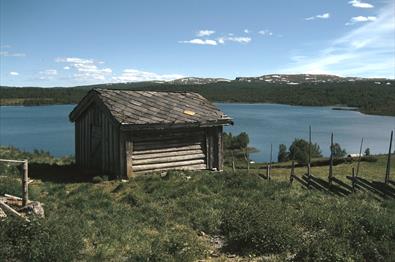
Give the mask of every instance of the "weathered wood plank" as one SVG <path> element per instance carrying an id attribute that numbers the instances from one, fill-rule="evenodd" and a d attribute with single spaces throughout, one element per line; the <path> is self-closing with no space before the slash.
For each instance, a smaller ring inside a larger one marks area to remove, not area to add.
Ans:
<path id="1" fill-rule="evenodd" d="M 201 159 L 204 161 L 204 159 L 205 155 L 203 153 L 200 153 L 196 154 L 191 154 L 179 156 L 161 157 L 147 159 L 133 160 L 133 164 L 137 166 L 138 165 L 150 164 L 161 163 L 174 162 L 178 162 L 186 160 L 190 160 Z"/>
<path id="2" fill-rule="evenodd" d="M 135 171 L 134 170 L 134 174 L 141 174 L 151 172 L 163 171 L 170 170 L 204 170 L 206 169 L 206 165 L 204 164 L 198 164 L 196 165 L 191 165 L 187 166 L 175 167 L 162 168 L 149 170 Z"/>
<path id="3" fill-rule="evenodd" d="M 188 155 L 197 154 L 201 154 L 206 155 L 202 152 L 204 151 L 200 148 L 198 149 L 191 150 L 175 151 L 168 151 L 156 153 L 147 154 L 133 155 L 132 158 L 134 160 L 151 159 L 156 158 L 171 157 Z"/>
<path id="4" fill-rule="evenodd" d="M 142 150 L 136 151 L 136 148 L 133 154 L 134 156 L 138 156 L 148 154 L 152 154 L 168 152 L 188 151 L 191 150 L 202 150 L 202 145 L 200 144 L 196 144 L 192 145 L 188 145 L 184 146 L 174 147 L 168 148 L 170 147 L 166 147 L 159 149 L 146 150 Z"/>
<path id="5" fill-rule="evenodd" d="M 184 141 L 176 142 L 178 141 L 175 142 L 163 143 L 156 144 L 158 143 L 147 144 L 149 145 L 145 144 L 144 145 L 137 143 L 135 143 L 134 148 L 135 151 L 141 151 L 157 149 L 170 148 L 180 147 L 196 145 L 202 145 L 203 143 L 199 141 L 190 141 L 192 142 Z"/>
<path id="6" fill-rule="evenodd" d="M 151 170 L 164 168 L 188 166 L 199 164 L 203 164 L 206 162 L 202 159 L 198 159 L 196 160 L 192 160 L 175 162 L 165 163 L 156 164 L 138 165 L 140 166 L 136 165 L 133 166 L 133 170 L 136 171 Z"/>

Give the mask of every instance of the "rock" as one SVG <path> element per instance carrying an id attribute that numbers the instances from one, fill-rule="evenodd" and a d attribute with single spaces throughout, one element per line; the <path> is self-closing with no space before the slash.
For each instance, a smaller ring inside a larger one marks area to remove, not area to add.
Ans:
<path id="1" fill-rule="evenodd" d="M 206 233 L 202 231 L 201 231 L 197 234 L 200 236 L 206 236 Z"/>
<path id="2" fill-rule="evenodd" d="M 29 215 L 33 215 L 37 216 L 41 218 L 43 218 L 45 217 L 43 205 L 39 202 L 37 201 L 33 201 L 29 203 L 26 206 L 19 209 L 19 212 L 23 212 Z"/>

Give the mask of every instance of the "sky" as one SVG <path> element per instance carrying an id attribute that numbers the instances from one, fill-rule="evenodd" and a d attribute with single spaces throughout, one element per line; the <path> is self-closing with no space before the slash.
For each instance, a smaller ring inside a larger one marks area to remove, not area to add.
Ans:
<path id="1" fill-rule="evenodd" d="M 169 80 L 189 76 L 234 78 L 238 76 L 257 76 L 274 73 L 307 73 L 334 74 L 342 76 L 377 77 L 395 78 L 395 0 L 389 0 L 231 0 L 133 0 L 83 0 L 0 0 L 0 85 L 15 86 L 65 86 L 156 80 Z"/>

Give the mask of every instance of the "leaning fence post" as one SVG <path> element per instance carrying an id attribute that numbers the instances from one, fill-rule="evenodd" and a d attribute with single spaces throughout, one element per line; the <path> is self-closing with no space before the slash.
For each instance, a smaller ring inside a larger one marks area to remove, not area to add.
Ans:
<path id="1" fill-rule="evenodd" d="M 331 135 L 331 141 L 330 152 L 331 150 L 330 155 L 330 160 L 329 173 L 328 178 L 330 186 L 332 184 L 333 168 L 333 154 L 334 156 L 333 151 L 333 132 Z"/>
<path id="2" fill-rule="evenodd" d="M 28 160 L 26 160 L 23 162 L 22 187 L 22 206 L 26 206 L 28 202 Z"/>
<path id="3" fill-rule="evenodd" d="M 363 139 L 364 141 L 363 137 L 361 140 L 360 149 L 358 161 L 357 165 L 356 176 L 357 178 L 359 175 L 359 170 L 362 154 Z"/>
<path id="4" fill-rule="evenodd" d="M 352 167 L 352 191 L 355 192 L 355 169 L 356 168 Z"/>
<path id="5" fill-rule="evenodd" d="M 391 131 L 390 143 L 389 147 L 389 151 L 388 155 L 386 171 L 385 180 L 385 184 L 388 184 L 390 175 L 391 161 L 392 146 L 393 136 L 393 131 Z"/>

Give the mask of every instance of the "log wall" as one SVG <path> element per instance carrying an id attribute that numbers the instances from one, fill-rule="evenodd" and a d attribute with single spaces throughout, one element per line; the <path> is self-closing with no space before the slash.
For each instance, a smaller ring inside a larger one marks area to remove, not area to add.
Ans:
<path id="1" fill-rule="evenodd" d="M 125 171 L 129 177 L 135 174 L 162 170 L 177 169 L 190 170 L 213 169 L 222 170 L 222 125 L 221 127 L 201 128 L 182 128 L 157 131 L 131 132 L 125 132 L 125 156 L 126 160 Z"/>

